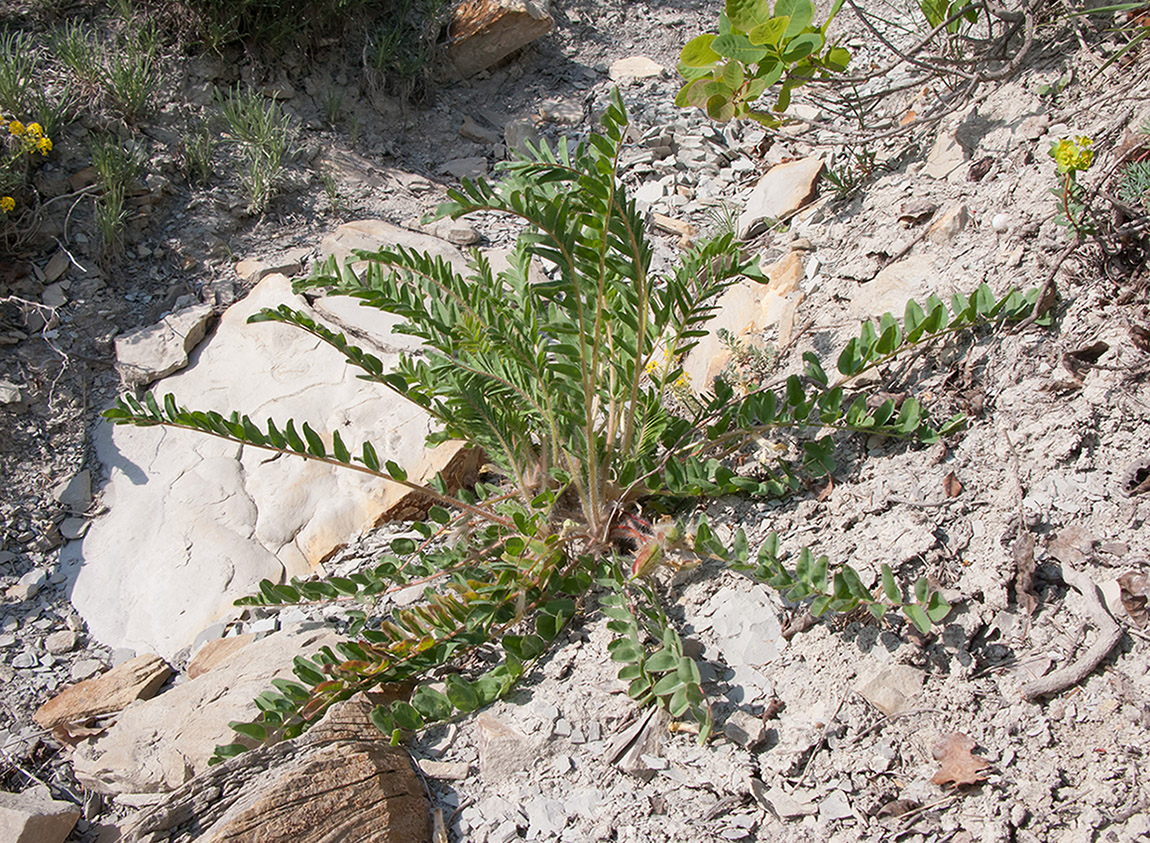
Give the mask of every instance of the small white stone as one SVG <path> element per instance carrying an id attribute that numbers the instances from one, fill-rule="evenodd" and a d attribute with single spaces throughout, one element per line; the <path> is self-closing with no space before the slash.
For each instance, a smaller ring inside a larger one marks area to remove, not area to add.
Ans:
<path id="1" fill-rule="evenodd" d="M 992 218 L 991 223 L 992 227 L 996 232 L 1001 233 L 1007 231 L 1010 225 L 1010 219 L 1008 215 L 1004 213 L 999 213 Z"/>

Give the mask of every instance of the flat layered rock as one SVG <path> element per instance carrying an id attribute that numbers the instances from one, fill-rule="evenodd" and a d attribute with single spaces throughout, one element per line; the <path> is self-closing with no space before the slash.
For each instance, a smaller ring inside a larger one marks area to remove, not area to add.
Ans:
<path id="1" fill-rule="evenodd" d="M 804 159 L 777 164 L 763 176 L 751 193 L 738 220 L 738 234 L 745 239 L 755 235 L 766 228 L 771 221 L 785 220 L 814 197 L 816 181 L 826 166 L 821 158 L 809 157 Z"/>
<path id="2" fill-rule="evenodd" d="M 167 316 L 157 324 L 130 332 L 116 339 L 117 369 L 126 383 L 147 384 L 173 373 L 187 365 L 189 354 L 205 337 L 213 312 L 209 305 L 201 304 L 182 309 Z"/>
<path id="3" fill-rule="evenodd" d="M 779 345 L 789 341 L 795 311 L 804 297 L 799 285 L 805 274 L 799 253 L 792 252 L 781 260 L 762 269 L 770 280 L 766 285 L 747 278 L 729 288 L 718 298 L 716 316 L 707 324 L 707 335 L 701 338 L 684 360 L 684 369 L 691 387 L 699 394 L 710 390 L 716 377 L 732 359 L 731 345 L 720 338 L 720 331 L 741 343 L 762 347 L 762 334 L 766 329 L 777 327 L 779 331 Z"/>
<path id="4" fill-rule="evenodd" d="M 261 579 L 276 581 L 312 574 L 325 559 L 358 535 L 388 518 L 409 518 L 427 510 L 428 498 L 390 481 L 320 463 L 244 447 L 192 432 L 100 424 L 93 433 L 98 458 L 111 472 L 102 497 L 108 513 L 94 520 L 82 541 L 69 544 L 61 554 L 65 567 L 74 577 L 72 599 L 96 639 L 109 646 L 156 652 L 170 658 L 214 621 L 234 615 L 234 599 L 255 592 Z M 425 483 L 441 471 L 451 486 L 468 481 L 478 466 L 478 454 L 455 441 L 428 450 L 424 441 L 433 428 L 427 413 L 385 389 L 361 380 L 338 352 L 299 329 L 276 323 L 247 324 L 248 317 L 262 308 L 288 304 L 347 334 L 391 369 L 403 353 L 418 347 L 409 336 L 390 334 L 397 320 L 346 297 L 327 297 L 313 305 L 293 293 L 288 278 L 273 273 L 223 314 L 215 334 L 193 354 L 190 367 L 155 386 L 157 395 L 174 394 L 181 406 L 227 414 L 236 409 L 261 424 L 266 420 L 306 422 L 329 443 L 335 429 L 355 451 L 363 441 L 372 441 L 381 461 L 395 460 L 414 482 Z M 325 254 L 345 257 L 353 247 L 375 249 L 391 241 L 463 262 L 462 254 L 444 241 L 372 222 L 343 227 L 324 243 Z"/>
<path id="5" fill-rule="evenodd" d="M 82 813 L 78 806 L 68 802 L 53 800 L 45 788 L 39 787 L 33 790 L 17 793 L 0 792 L 0 839 L 8 843 L 62 843 L 66 840 Z"/>
<path id="6" fill-rule="evenodd" d="M 34 719 L 42 728 L 50 729 L 61 725 L 82 723 L 91 719 L 119 712 L 138 700 L 151 699 L 171 674 L 171 668 L 157 655 L 146 654 L 122 663 L 100 676 L 82 681 L 68 688 L 45 703 L 34 715 Z"/>
<path id="7" fill-rule="evenodd" d="M 430 808 L 425 789 L 406 751 L 383 743 L 366 718 L 377 699 L 362 694 L 332 710 L 327 720 L 299 739 L 247 752 L 217 765 L 179 788 L 160 804 L 141 813 L 123 830 L 120 843 L 147 843 L 197 841 L 204 843 L 235 843 L 257 840 L 267 843 L 319 843 L 338 840 L 342 843 L 420 843 L 431 840 Z M 329 720 L 349 714 L 353 715 L 333 729 L 324 729 Z"/>
<path id="8" fill-rule="evenodd" d="M 171 792 L 205 770 L 216 746 L 237 742 L 229 722 L 252 720 L 259 713 L 253 699 L 270 688 L 272 678 L 294 679 L 291 660 L 297 655 L 311 655 L 324 646 L 333 646 L 339 638 L 333 631 L 323 629 L 303 632 L 285 630 L 248 645 L 220 666 L 159 696 L 126 709 L 105 734 L 91 738 L 77 747 L 72 759 L 77 778 L 87 788 L 104 794 Z"/>

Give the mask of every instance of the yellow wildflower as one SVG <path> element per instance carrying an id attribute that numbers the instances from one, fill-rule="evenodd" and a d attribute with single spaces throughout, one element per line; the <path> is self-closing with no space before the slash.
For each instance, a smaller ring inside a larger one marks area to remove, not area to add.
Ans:
<path id="1" fill-rule="evenodd" d="M 42 137 L 37 140 L 36 145 L 41 154 L 46 156 L 53 146 L 51 140 L 46 137 Z"/>
<path id="2" fill-rule="evenodd" d="M 25 131 L 25 126 L 19 120 L 12 120 L 8 126 L 10 134 L 17 136 L 21 136 Z"/>
<path id="3" fill-rule="evenodd" d="M 10 196 L 0 197 L 0 210 L 7 214 L 15 209 L 15 200 Z"/>
<path id="4" fill-rule="evenodd" d="M 1049 151 L 1049 156 L 1055 159 L 1059 172 L 1064 174 L 1076 171 L 1084 171 L 1089 169 L 1093 161 L 1092 139 L 1084 135 L 1074 139 L 1065 138 L 1053 144 Z"/>
<path id="5" fill-rule="evenodd" d="M 43 131 L 42 126 L 38 123 L 35 122 L 28 124 L 26 128 L 27 132 L 33 136 L 38 138 L 43 136 Z"/>

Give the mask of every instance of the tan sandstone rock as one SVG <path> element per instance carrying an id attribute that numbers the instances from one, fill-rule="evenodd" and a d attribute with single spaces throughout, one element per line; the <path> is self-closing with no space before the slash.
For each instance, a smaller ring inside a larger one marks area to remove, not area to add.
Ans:
<path id="1" fill-rule="evenodd" d="M 239 446 L 192 432 L 104 425 L 94 431 L 95 447 L 111 476 L 102 496 L 110 511 L 93 520 L 85 538 L 64 548 L 61 561 L 75 577 L 71 597 L 95 638 L 105 644 L 172 656 L 208 626 L 235 613 L 234 599 L 255 592 L 261 579 L 281 582 L 293 576 L 306 576 L 350 540 L 387 518 L 417 515 L 430 504 L 426 496 L 387 480 L 317 462 Z M 428 483 L 439 470 L 454 484 L 465 483 L 478 465 L 479 456 L 455 441 L 428 450 L 424 441 L 434 427 L 426 412 L 383 387 L 362 380 L 341 354 L 303 331 L 277 323 L 249 324 L 248 317 L 262 308 L 289 305 L 346 334 L 392 369 L 402 354 L 419 348 L 415 338 L 390 332 L 399 320 L 345 296 L 324 297 L 313 303 L 293 293 L 289 279 L 273 273 L 223 314 L 216 333 L 194 353 L 191 366 L 154 387 L 157 394 L 173 393 L 182 406 L 224 413 L 242 411 L 261 424 L 266 420 L 306 422 L 329 444 L 336 429 L 356 453 L 364 440 L 372 442 L 381 461 L 395 460 L 415 483 Z M 325 253 L 345 257 L 353 247 L 372 249 L 395 242 L 463 262 L 460 251 L 439 239 L 376 222 L 344 226 L 325 242 Z"/>
<path id="2" fill-rule="evenodd" d="M 68 802 L 53 800 L 45 787 L 37 788 L 19 793 L 0 792 L 0 839 L 8 843 L 62 843 L 69 835 L 82 813 L 78 806 Z"/>
<path id="3" fill-rule="evenodd" d="M 281 631 L 249 645 L 214 670 L 175 687 L 157 697 L 124 710 L 104 735 L 94 737 L 79 745 L 72 756 L 76 777 L 86 788 L 103 793 L 155 793 L 173 790 L 208 768 L 208 762 L 216 746 L 237 742 L 229 722 L 251 720 L 259 713 L 253 699 L 270 688 L 272 678 L 294 679 L 291 662 L 296 655 L 311 655 L 324 646 L 333 646 L 339 639 L 333 631 L 322 629 L 306 631 Z"/>
<path id="4" fill-rule="evenodd" d="M 359 695 L 334 708 L 323 722 L 297 740 L 256 749 L 226 761 L 190 780 L 157 805 L 140 813 L 125 826 L 120 843 L 182 843 L 194 840 L 204 843 L 330 843 L 423 843 L 431 840 L 430 806 L 423 786 L 406 751 L 383 743 L 367 718 L 372 706 L 382 701 L 378 695 Z"/>
<path id="5" fill-rule="evenodd" d="M 815 183 L 825 167 L 823 160 L 816 157 L 809 157 L 804 159 L 777 164 L 766 173 L 752 191 L 738 220 L 738 234 L 744 239 L 757 233 L 768 220 L 785 220 L 814 197 Z"/>
<path id="6" fill-rule="evenodd" d="M 708 332 L 684 360 L 684 371 L 692 388 L 699 394 L 710 390 L 716 377 L 731 359 L 731 347 L 720 339 L 719 332 L 723 331 L 740 341 L 762 346 L 761 334 L 769 328 L 778 326 L 778 344 L 788 343 L 792 331 L 795 311 L 804 298 L 799 285 L 804 276 L 803 263 L 798 253 L 792 252 L 781 260 L 762 269 L 770 280 L 766 285 L 747 279 L 727 289 L 718 300 L 716 315 L 708 324 Z"/>
<path id="7" fill-rule="evenodd" d="M 189 679 L 195 679 L 227 661 L 245 647 L 256 639 L 256 635 L 251 633 L 241 635 L 216 639 L 208 642 L 198 650 L 189 663 L 186 672 Z"/>
<path id="8" fill-rule="evenodd" d="M 66 689 L 42 705 L 34 715 L 34 721 L 48 730 L 61 725 L 82 723 L 93 718 L 120 712 L 134 701 L 151 699 L 171 674 L 171 669 L 158 655 L 146 654 L 122 663 L 100 676 L 83 681 Z"/>
<path id="9" fill-rule="evenodd" d="M 449 30 L 453 42 L 448 49 L 448 57 L 462 76 L 469 77 L 496 64 L 508 55 L 551 31 L 555 22 L 550 14 L 548 0 L 468 0 L 457 8 Z"/>

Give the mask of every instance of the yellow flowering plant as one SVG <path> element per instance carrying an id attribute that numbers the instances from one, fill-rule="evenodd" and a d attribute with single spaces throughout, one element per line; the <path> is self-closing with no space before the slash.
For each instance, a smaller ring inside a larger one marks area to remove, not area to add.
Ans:
<path id="1" fill-rule="evenodd" d="M 1056 163 L 1058 172 L 1061 177 L 1060 187 L 1051 190 L 1057 198 L 1059 207 L 1058 224 L 1071 226 L 1080 237 L 1092 232 L 1093 228 L 1087 219 L 1088 213 L 1082 186 L 1077 181 L 1078 173 L 1085 172 L 1092 166 L 1094 158 L 1093 140 L 1085 135 L 1075 138 L 1063 138 L 1053 143 L 1047 153 Z"/>
<path id="2" fill-rule="evenodd" d="M 16 199 L 11 194 L 17 191 L 26 181 L 29 162 L 32 155 L 37 152 L 43 158 L 54 148 L 52 142 L 40 124 L 36 122 L 25 124 L 14 117 L 0 116 L 0 146 L 0 212 L 6 215 L 14 213 L 16 206 Z"/>

